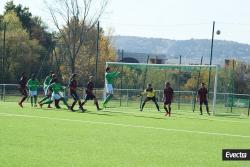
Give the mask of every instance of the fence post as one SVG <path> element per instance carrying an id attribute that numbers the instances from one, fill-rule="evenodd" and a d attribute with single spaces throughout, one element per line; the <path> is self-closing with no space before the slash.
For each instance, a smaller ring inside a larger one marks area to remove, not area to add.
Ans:
<path id="1" fill-rule="evenodd" d="M 120 108 L 122 105 L 122 96 L 123 82 L 123 64 L 122 66 L 121 76 L 120 85 Z M 121 62 L 123 62 L 123 54 L 124 54 L 122 49 L 122 57 Z"/>
<path id="2" fill-rule="evenodd" d="M 249 96 L 249 100 L 248 111 L 248 117 L 250 113 L 250 98 Z"/>
<path id="3" fill-rule="evenodd" d="M 127 90 L 127 105 L 126 105 L 128 108 L 128 101 L 129 97 L 128 92 L 128 88 Z"/>
<path id="4" fill-rule="evenodd" d="M 180 79 L 181 71 L 181 66 L 180 67 L 179 71 L 178 84 L 178 91 L 179 89 L 178 98 L 178 110 L 180 110 L 180 89 L 181 85 L 180 87 L 181 83 Z M 180 54 L 179 61 L 179 65 L 181 65 L 181 59 L 181 55 Z"/>
<path id="5" fill-rule="evenodd" d="M 230 107 L 231 114 L 233 110 L 234 101 L 234 97 L 232 96 L 234 96 L 232 92 L 231 95 L 231 107 L 230 105 L 231 109 Z"/>
<path id="6" fill-rule="evenodd" d="M 119 104 L 120 102 L 120 108 L 122 105 L 122 89 L 120 89 L 120 97 L 119 102 L 120 100 Z"/>
<path id="7" fill-rule="evenodd" d="M 1 85 L 1 101 L 3 101 L 3 85 Z"/>
<path id="8" fill-rule="evenodd" d="M 5 101 L 5 97 L 6 87 L 4 83 L 3 88 L 3 101 Z"/>
<path id="9" fill-rule="evenodd" d="M 192 98 L 193 96 L 192 103 L 193 103 L 192 106 L 192 111 L 195 112 L 195 108 L 196 100 L 196 92 L 194 91 L 192 91 Z"/>

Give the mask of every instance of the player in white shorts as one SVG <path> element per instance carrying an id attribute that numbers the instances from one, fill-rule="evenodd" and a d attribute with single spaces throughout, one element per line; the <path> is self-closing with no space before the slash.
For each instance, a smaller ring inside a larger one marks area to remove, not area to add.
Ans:
<path id="1" fill-rule="evenodd" d="M 37 90 L 39 86 L 39 83 L 37 79 L 36 79 L 34 74 L 33 73 L 31 79 L 29 79 L 28 83 L 27 81 L 27 86 L 29 90 L 29 95 L 31 99 L 31 105 L 32 107 L 35 106 L 36 108 L 37 104 Z M 33 99 L 34 100 L 34 106 L 33 104 Z"/>
<path id="2" fill-rule="evenodd" d="M 121 73 L 119 72 L 111 72 L 111 71 L 110 67 L 107 67 L 106 70 L 105 77 L 106 83 L 105 87 L 107 95 L 107 96 L 104 102 L 103 103 L 103 108 L 106 108 L 107 103 L 112 99 L 114 93 L 113 90 L 113 80 Z"/>

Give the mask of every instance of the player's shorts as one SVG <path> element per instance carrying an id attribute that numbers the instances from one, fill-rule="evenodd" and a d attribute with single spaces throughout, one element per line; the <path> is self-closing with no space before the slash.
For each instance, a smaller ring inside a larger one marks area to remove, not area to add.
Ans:
<path id="1" fill-rule="evenodd" d="M 20 93 L 24 96 L 27 96 L 28 94 L 26 88 L 19 88 Z"/>
<path id="2" fill-rule="evenodd" d="M 157 102 L 157 100 L 155 96 L 153 97 L 147 97 L 146 96 L 145 101 L 150 101 L 151 100 L 155 102 Z"/>
<path id="3" fill-rule="evenodd" d="M 171 99 L 165 99 L 164 102 L 165 105 L 171 104 L 172 103 Z"/>
<path id="4" fill-rule="evenodd" d="M 44 86 L 44 92 L 45 96 L 50 96 L 51 94 L 49 88 L 49 86 Z"/>
<path id="5" fill-rule="evenodd" d="M 112 84 L 106 84 L 106 93 L 113 94 L 113 88 Z"/>
<path id="6" fill-rule="evenodd" d="M 63 96 L 58 93 L 54 93 L 53 91 L 51 98 L 51 100 L 60 100 Z"/>
<path id="7" fill-rule="evenodd" d="M 29 90 L 29 95 L 30 97 L 37 96 L 37 91 L 33 91 Z"/>
<path id="8" fill-rule="evenodd" d="M 79 97 L 75 91 L 71 91 L 70 94 L 73 98 L 75 100 L 79 100 Z"/>
<path id="9" fill-rule="evenodd" d="M 92 100 L 96 98 L 94 94 L 86 94 L 85 99 L 86 100 Z"/>
<path id="10" fill-rule="evenodd" d="M 206 99 L 204 100 L 200 100 L 200 105 L 204 104 L 207 105 L 208 105 L 208 100 Z"/>

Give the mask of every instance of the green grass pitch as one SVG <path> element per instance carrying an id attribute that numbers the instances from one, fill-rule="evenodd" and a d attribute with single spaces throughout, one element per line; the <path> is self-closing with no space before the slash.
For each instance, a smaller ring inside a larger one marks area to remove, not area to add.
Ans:
<path id="1" fill-rule="evenodd" d="M 69 112 L 65 109 L 58 110 L 54 109 L 49 109 L 31 108 L 28 103 L 24 104 L 24 108 L 20 108 L 17 103 L 9 102 L 0 102 L 0 166 L 5 167 L 54 167 L 58 166 L 63 167 L 212 167 L 243 167 L 250 166 L 250 161 L 222 161 L 222 149 L 227 148 L 239 148 L 250 149 L 250 118 L 244 115 L 227 117 L 217 117 L 204 115 L 200 116 L 198 112 L 184 111 L 173 110 L 172 117 L 165 117 L 163 113 L 159 113 L 153 108 L 145 108 L 145 112 L 139 112 L 137 108 L 121 107 L 113 103 L 112 108 L 108 108 L 103 111 L 96 111 L 95 107 L 92 102 L 88 102 L 86 108 L 89 110 L 85 113 L 74 112 Z"/>

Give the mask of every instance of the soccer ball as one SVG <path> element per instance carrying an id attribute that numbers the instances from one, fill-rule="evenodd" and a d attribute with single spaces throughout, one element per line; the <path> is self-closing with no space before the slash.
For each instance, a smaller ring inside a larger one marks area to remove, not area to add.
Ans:
<path id="1" fill-rule="evenodd" d="M 216 33 L 218 35 L 220 35 L 221 31 L 220 33 L 220 30 L 217 30 Z"/>

